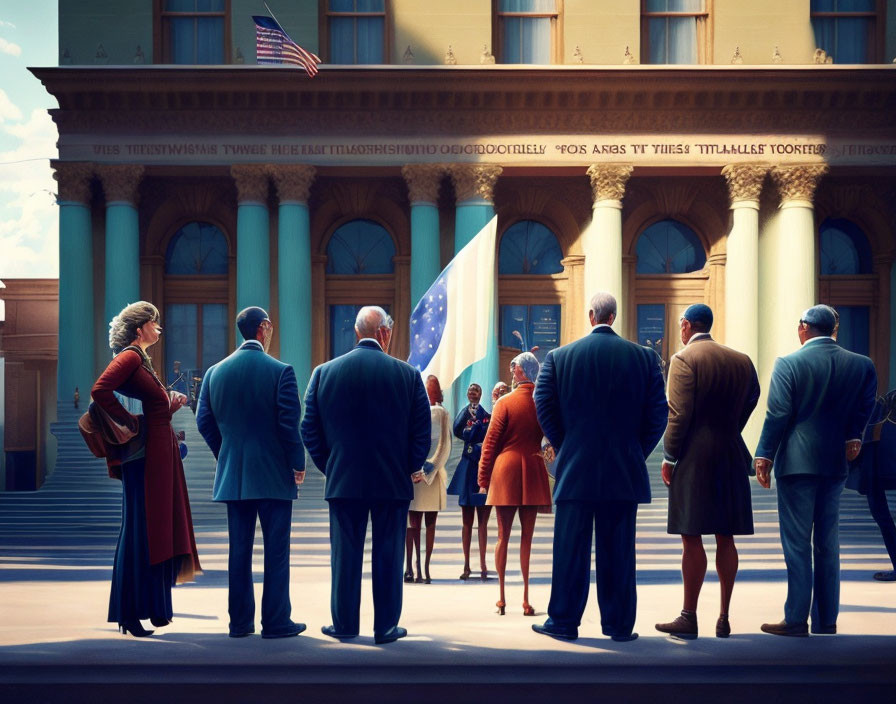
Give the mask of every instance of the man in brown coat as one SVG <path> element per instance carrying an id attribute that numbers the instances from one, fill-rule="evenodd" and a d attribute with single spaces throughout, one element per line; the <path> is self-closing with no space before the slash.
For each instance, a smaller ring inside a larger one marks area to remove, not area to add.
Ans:
<path id="1" fill-rule="evenodd" d="M 752 458 L 741 436 L 741 432 L 757 403 L 760 392 L 756 371 L 748 356 L 715 342 L 709 333 L 713 320 L 712 310 L 702 303 L 687 308 L 681 319 L 681 340 L 686 347 L 671 358 L 668 380 L 669 416 L 664 441 L 663 481 L 669 487 L 668 534 L 681 534 L 683 543 L 682 571 L 684 586 L 684 603 L 681 615 L 671 622 L 656 625 L 657 630 L 681 638 L 697 638 L 696 607 L 708 564 L 701 535 L 714 534 L 716 539 L 716 566 L 721 587 L 721 607 L 716 629 L 717 637 L 729 637 L 728 609 L 738 566 L 738 556 L 733 536 L 753 534 L 753 525 L 749 479 Z"/>

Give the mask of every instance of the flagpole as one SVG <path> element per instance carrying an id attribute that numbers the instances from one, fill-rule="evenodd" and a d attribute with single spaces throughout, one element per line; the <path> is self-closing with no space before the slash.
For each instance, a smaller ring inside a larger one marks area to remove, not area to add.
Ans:
<path id="1" fill-rule="evenodd" d="M 286 34 L 285 30 L 270 8 L 267 3 L 263 0 L 263 4 L 274 20 L 280 28 L 290 41 L 292 41 L 288 34 Z"/>

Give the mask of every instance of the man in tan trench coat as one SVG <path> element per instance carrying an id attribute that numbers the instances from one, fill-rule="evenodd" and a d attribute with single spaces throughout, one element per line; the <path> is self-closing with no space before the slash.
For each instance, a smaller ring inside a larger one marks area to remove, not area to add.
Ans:
<path id="1" fill-rule="evenodd" d="M 708 565 L 701 535 L 716 535 L 716 566 L 721 587 L 721 607 L 716 629 L 717 637 L 727 637 L 730 633 L 728 610 L 738 566 L 738 556 L 733 536 L 753 534 L 753 524 L 749 480 L 751 456 L 740 434 L 758 401 L 760 389 L 755 368 L 748 356 L 715 342 L 710 334 L 713 318 L 711 309 L 702 303 L 687 308 L 681 319 L 681 340 L 686 347 L 671 358 L 668 381 L 669 417 L 664 439 L 663 480 L 669 488 L 668 533 L 681 535 L 683 543 L 682 571 L 684 586 L 684 603 L 681 615 L 671 622 L 656 625 L 657 630 L 681 638 L 697 637 L 697 602 Z"/>

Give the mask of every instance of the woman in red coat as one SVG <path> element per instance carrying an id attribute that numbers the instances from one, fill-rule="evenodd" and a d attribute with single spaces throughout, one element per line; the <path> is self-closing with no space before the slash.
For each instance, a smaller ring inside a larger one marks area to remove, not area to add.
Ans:
<path id="1" fill-rule="evenodd" d="M 523 613 L 528 616 L 536 615 L 528 600 L 529 562 L 537 512 L 551 513 L 551 497 L 547 472 L 541 452 L 542 431 L 537 420 L 533 398 L 534 380 L 538 375 L 539 363 L 533 354 L 526 352 L 519 355 L 511 362 L 510 369 L 517 387 L 513 392 L 499 399 L 494 407 L 488 430 L 482 446 L 478 479 L 481 493 L 487 492 L 486 505 L 496 506 L 499 533 L 495 554 L 496 567 L 499 577 L 500 598 L 496 605 L 500 614 L 505 614 L 505 578 L 508 544 L 515 512 L 519 510 L 521 527 L 520 562 L 524 586 Z"/>
<path id="2" fill-rule="evenodd" d="M 191 581 L 200 568 L 194 536 L 188 495 L 178 443 L 171 425 L 171 416 L 186 403 L 186 397 L 176 392 L 168 393 L 154 371 L 146 350 L 160 339 L 159 311 L 150 303 L 141 301 L 128 306 L 110 322 L 110 347 L 117 353 L 92 389 L 93 399 L 113 420 L 134 430 L 142 424 L 141 433 L 145 434 L 145 448 L 124 459 L 120 469 L 123 487 L 122 524 L 114 562 L 108 621 L 118 623 L 123 632 L 142 638 L 154 632 L 141 627 L 140 619 L 148 619 L 157 627 L 166 626 L 172 620 L 171 588 L 173 584 Z M 115 392 L 142 402 L 142 418 L 127 411 L 115 396 Z"/>

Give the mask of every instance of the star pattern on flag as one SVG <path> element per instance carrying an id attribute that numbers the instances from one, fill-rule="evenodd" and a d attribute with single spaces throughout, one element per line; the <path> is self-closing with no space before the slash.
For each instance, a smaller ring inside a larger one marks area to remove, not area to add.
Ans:
<path id="1" fill-rule="evenodd" d="M 411 337 L 410 344 L 411 352 L 408 362 L 418 370 L 422 372 L 427 366 L 435 354 L 443 335 L 448 313 L 447 286 L 447 278 L 443 272 L 417 305 L 412 314 L 410 324 Z"/>

